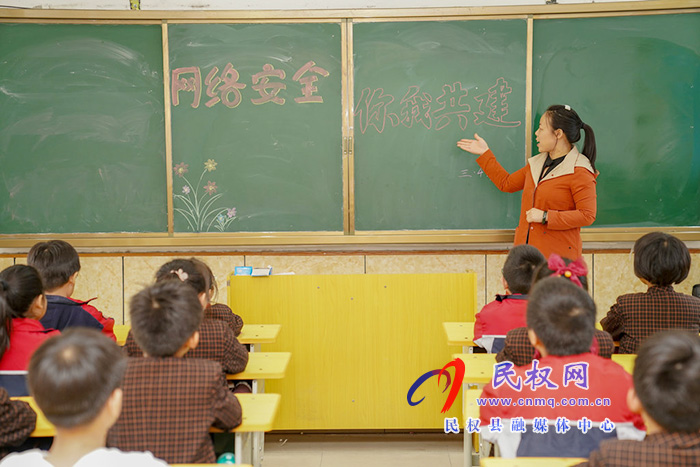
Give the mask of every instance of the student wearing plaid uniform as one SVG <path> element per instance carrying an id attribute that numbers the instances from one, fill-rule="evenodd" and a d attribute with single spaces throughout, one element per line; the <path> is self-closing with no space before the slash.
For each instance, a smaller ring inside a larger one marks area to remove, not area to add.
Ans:
<path id="1" fill-rule="evenodd" d="M 36 414 L 26 402 L 11 399 L 4 388 L 0 388 L 0 459 L 9 452 L 16 449 L 27 439 L 35 428 L 36 418 Z"/>
<path id="2" fill-rule="evenodd" d="M 647 292 L 621 295 L 601 322 L 603 329 L 610 333 L 614 339 L 620 341 L 619 353 L 634 354 L 645 339 L 660 330 L 673 329 L 684 329 L 698 334 L 700 330 L 700 298 L 675 292 L 672 284 L 680 284 L 688 276 L 691 259 L 688 249 L 682 241 L 671 235 L 661 232 L 653 232 L 645 235 L 636 241 L 633 249 L 635 274 L 648 288 Z"/>
<path id="3" fill-rule="evenodd" d="M 688 467 L 700 465 L 700 336 L 683 331 L 664 331 L 651 337 L 641 346 L 634 368 L 634 387 L 628 395 L 628 404 L 632 410 L 641 414 L 649 431 L 644 441 L 614 440 L 602 442 L 599 450 L 592 453 L 588 462 L 580 466 L 641 467 L 649 466 L 660 467 Z"/>
<path id="4" fill-rule="evenodd" d="M 225 322 L 231 329 L 237 338 L 240 334 L 244 323 L 242 318 L 231 310 L 227 305 L 220 303 L 207 303 L 204 314 L 205 319 L 211 319 Z M 190 258 L 201 272 L 205 272 L 209 279 L 210 288 L 209 291 L 209 299 L 214 300 L 218 295 L 218 286 L 215 275 L 209 266 L 204 262 L 195 258 Z"/>
<path id="5" fill-rule="evenodd" d="M 242 422 L 241 406 L 234 394 L 228 391 L 220 364 L 212 361 L 180 358 L 197 346 L 199 335 L 198 331 L 203 314 L 202 305 L 193 289 L 179 280 L 165 280 L 145 289 L 133 297 L 130 304 L 132 328 L 136 342 L 145 352 L 145 357 L 129 359 L 124 380 L 124 402 L 121 416 L 108 435 L 108 445 L 125 450 L 149 450 L 169 463 L 215 463 L 214 447 L 208 432 L 212 426 L 225 430 L 233 429 Z"/>
<path id="6" fill-rule="evenodd" d="M 525 315 L 527 304 L 527 297 L 532 281 L 532 276 L 536 267 L 545 262 L 545 258 L 535 247 L 528 245 L 519 245 L 512 248 L 507 257 L 502 272 L 502 281 L 506 295 L 497 295 L 495 300 L 484 306 L 480 312 L 476 314 L 474 326 L 474 342 L 491 354 L 502 350 L 507 331 L 525 325 Z"/>
<path id="7" fill-rule="evenodd" d="M 127 465 L 149 467 L 164 467 L 165 463 L 146 452 L 122 452 L 116 449 L 105 448 L 106 433 L 119 416 L 123 394 L 120 388 L 126 362 L 118 346 L 96 330 L 77 327 L 44 342 L 31 357 L 28 380 L 31 392 L 36 403 L 49 421 L 55 426 L 55 435 L 49 451 L 35 449 L 8 456 L 0 463 L 1 467 L 44 467 L 63 466 L 86 467 L 94 466 L 107 467 Z"/>
<path id="8" fill-rule="evenodd" d="M 609 438 L 640 439 L 644 438 L 644 425 L 640 416 L 631 412 L 626 405 L 627 390 L 632 387 L 631 377 L 619 364 L 590 353 L 596 313 L 595 304 L 588 293 L 563 278 L 550 277 L 535 284 L 529 296 L 527 314 L 528 334 L 532 344 L 543 356 L 538 360 L 534 360 L 530 367 L 508 367 L 509 363 L 504 364 L 507 371 L 499 377 L 498 366 L 494 372 L 494 378 L 484 389 L 481 397 L 488 400 L 480 406 L 481 435 L 484 439 L 498 444 L 503 457 L 585 457 L 598 447 L 601 440 Z M 502 425 L 500 430 L 491 428 L 498 417 Z M 552 400 L 551 404 L 533 404 L 540 400 Z M 511 403 L 500 403 L 505 399 L 511 399 Z M 577 402 L 584 398 L 589 404 Z"/>
<path id="9" fill-rule="evenodd" d="M 575 262 L 552 253 L 547 261 L 536 268 L 533 274 L 533 284 L 547 277 L 553 276 L 566 278 L 585 290 L 588 291 L 587 272 L 587 267 L 582 257 Z M 496 357 L 497 362 L 510 361 L 517 366 L 528 365 L 533 359 L 540 358 L 539 352 L 532 345 L 528 337 L 526 327 L 520 327 L 507 332 L 503 347 L 498 353 Z M 604 331 L 595 330 L 593 342 L 591 346 L 591 353 L 610 359 L 614 349 L 614 343 L 610 335 Z"/>
<path id="10" fill-rule="evenodd" d="M 185 358 L 195 358 L 212 360 L 220 364 L 224 373 L 238 373 L 244 370 L 248 361 L 248 352 L 244 346 L 238 342 L 232 329 L 225 323 L 219 320 L 207 319 L 205 314 L 205 318 L 202 322 L 199 329 L 199 345 L 186 354 Z M 210 287 L 208 270 L 201 261 L 190 259 L 177 259 L 164 264 L 156 274 L 156 281 L 180 280 L 194 289 L 204 311 L 209 304 L 209 295 Z M 128 356 L 137 357 L 144 355 L 130 331 L 124 347 Z"/>

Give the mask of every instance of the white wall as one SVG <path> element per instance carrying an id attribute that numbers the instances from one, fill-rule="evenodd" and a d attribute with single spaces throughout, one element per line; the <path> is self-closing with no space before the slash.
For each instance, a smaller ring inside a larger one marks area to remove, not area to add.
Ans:
<path id="1" fill-rule="evenodd" d="M 544 5 L 547 0 L 320 0 L 163 0 L 140 0 L 141 10 L 231 10 L 248 9 L 259 10 L 272 9 L 276 10 L 293 9 L 338 9 L 381 8 L 454 7 L 519 5 Z M 52 1 L 30 0 L 0 0 L 0 6 L 5 7 L 67 9 L 130 9 L 129 0 L 56 0 Z M 558 0 L 559 4 L 574 3 L 614 2 L 618 0 Z"/>

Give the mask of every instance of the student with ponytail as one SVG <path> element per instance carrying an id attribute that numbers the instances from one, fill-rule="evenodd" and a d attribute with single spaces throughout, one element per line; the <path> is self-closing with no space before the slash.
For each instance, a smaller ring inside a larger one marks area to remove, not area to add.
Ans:
<path id="1" fill-rule="evenodd" d="M 591 225 L 596 217 L 596 182 L 597 172 L 595 168 L 596 152 L 595 136 L 591 127 L 583 122 L 577 113 L 567 105 L 551 105 L 541 118 L 539 128 L 535 133 L 539 154 L 529 159 L 526 166 L 510 175 L 498 162 L 485 140 L 475 134 L 475 139 L 462 139 L 456 144 L 459 148 L 480 156 L 475 160 L 499 190 L 510 193 L 522 190 L 521 213 L 515 236 L 514 244 L 531 244 L 540 250 L 546 258 L 555 253 L 565 258 L 576 259 L 582 256 L 581 227 Z M 583 154 L 574 145 L 584 133 Z"/>
<path id="2" fill-rule="evenodd" d="M 51 336 L 60 334 L 58 330 L 46 330 L 39 321 L 46 312 L 47 301 L 43 291 L 42 281 L 36 269 L 26 265 L 14 265 L 0 272 L 0 384 L 6 388 L 11 396 L 26 395 L 25 377 L 31 355 L 37 347 Z"/>

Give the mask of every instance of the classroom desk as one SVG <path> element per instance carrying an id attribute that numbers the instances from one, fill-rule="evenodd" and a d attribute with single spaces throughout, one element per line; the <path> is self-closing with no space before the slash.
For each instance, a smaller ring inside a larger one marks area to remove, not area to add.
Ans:
<path id="1" fill-rule="evenodd" d="M 524 458 L 507 459 L 499 458 L 483 458 L 481 461 L 481 467 L 567 467 L 576 465 L 587 460 L 584 458 L 550 458 L 526 457 Z"/>
<path id="2" fill-rule="evenodd" d="M 113 331 L 115 335 L 117 344 L 124 347 L 129 332 L 131 328 L 130 325 L 124 324 L 119 325 L 115 324 L 113 328 Z"/>
<path id="3" fill-rule="evenodd" d="M 447 336 L 448 345 L 461 345 L 464 353 L 471 353 L 475 345 L 473 341 L 474 335 L 474 322 L 443 322 L 443 328 Z"/>
<path id="4" fill-rule="evenodd" d="M 611 357 L 612 360 L 622 366 L 629 374 L 633 374 L 634 365 L 637 355 L 635 354 L 613 354 Z"/>
<path id="5" fill-rule="evenodd" d="M 467 353 L 465 354 L 454 354 L 452 358 L 458 358 L 463 361 L 465 365 L 464 384 L 467 385 L 482 385 L 488 383 L 492 379 L 494 367 L 496 363 L 495 354 L 475 354 Z"/>
<path id="6" fill-rule="evenodd" d="M 284 377 L 292 354 L 288 352 L 254 352 L 249 354 L 248 362 L 244 371 L 234 374 L 229 374 L 226 376 L 227 380 L 253 380 L 253 393 L 264 392 L 264 379 L 280 379 Z M 260 380 L 260 387 L 258 391 L 258 380 Z"/>
<path id="7" fill-rule="evenodd" d="M 277 394 L 236 394 L 242 408 L 242 424 L 230 431 L 235 433 L 235 442 L 236 462 L 239 466 L 244 461 L 249 462 L 258 456 L 254 450 L 252 440 L 256 432 L 270 431 L 279 408 L 281 396 Z M 18 397 L 13 399 L 26 401 L 37 414 L 37 420 L 35 430 L 31 433 L 30 437 L 53 437 L 55 433 L 54 426 L 49 422 L 31 397 Z M 222 432 L 222 430 L 212 427 L 209 432 Z M 254 464 L 260 466 L 259 462 Z"/>
<path id="8" fill-rule="evenodd" d="M 275 342 L 280 331 L 281 325 L 277 324 L 245 324 L 242 329 L 240 334 L 237 339 L 241 344 L 251 344 L 251 352 L 260 352 L 260 344 Z M 131 328 L 128 324 L 114 325 L 114 333 L 117 339 L 117 343 L 122 347 L 125 343 L 129 332 Z"/>
<path id="9" fill-rule="evenodd" d="M 241 333 L 238 337 L 239 342 L 243 344 L 251 344 L 251 352 L 260 352 L 260 344 L 267 343 L 272 343 L 276 342 L 281 326 L 280 324 L 244 324 Z"/>

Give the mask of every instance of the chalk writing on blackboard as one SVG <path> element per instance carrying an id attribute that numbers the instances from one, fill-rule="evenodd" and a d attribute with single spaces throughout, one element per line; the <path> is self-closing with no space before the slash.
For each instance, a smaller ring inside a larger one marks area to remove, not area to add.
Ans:
<path id="1" fill-rule="evenodd" d="M 227 207 L 217 208 L 214 203 L 223 195 L 217 192 L 218 188 L 215 181 L 208 180 L 206 184 L 202 185 L 205 174 L 215 171 L 218 164 L 214 159 L 208 159 L 204 164 L 204 168 L 197 184 L 192 184 L 185 175 L 189 170 L 189 165 L 182 162 L 176 164 L 173 168 L 175 174 L 182 179 L 184 183 L 181 189 L 181 194 L 174 194 L 174 198 L 180 207 L 175 207 L 174 210 L 185 218 L 191 230 L 195 232 L 209 231 L 213 227 L 223 232 L 236 217 L 237 211 L 235 207 L 231 208 Z"/>
<path id="2" fill-rule="evenodd" d="M 443 85 L 441 95 L 434 99 L 428 92 L 421 91 L 420 86 L 410 86 L 399 102 L 400 109 L 396 112 L 388 107 L 396 100 L 393 95 L 385 93 L 383 88 L 363 88 L 355 112 L 361 133 L 365 133 L 370 125 L 380 134 L 384 131 L 388 122 L 393 128 L 402 125 L 410 129 L 415 124 L 421 125 L 426 129 L 441 130 L 455 121 L 463 131 L 468 126 L 470 111 L 476 125 L 484 124 L 500 127 L 516 127 L 521 125 L 521 121 L 507 121 L 508 107 L 507 99 L 512 89 L 502 76 L 484 93 L 473 98 L 478 102 L 478 106 L 474 111 L 468 102 L 468 91 L 461 82 Z"/>
<path id="3" fill-rule="evenodd" d="M 239 82 L 240 74 L 229 61 L 219 76 L 219 68 L 215 66 L 209 71 L 204 81 L 206 88 L 206 95 L 210 98 L 204 105 L 209 108 L 221 102 L 227 108 L 235 108 L 242 102 L 242 96 L 241 91 L 246 88 L 247 84 Z M 288 89 L 284 81 L 286 77 L 285 71 L 281 69 L 276 69 L 270 64 L 265 64 L 260 72 L 251 75 L 251 89 L 257 92 L 259 97 L 249 99 L 254 105 L 262 105 L 270 102 L 282 106 L 286 101 L 284 97 L 279 96 L 280 91 Z M 202 73 L 198 66 L 176 68 L 172 70 L 172 105 L 176 108 L 180 103 L 180 91 L 193 93 L 192 108 L 198 108 L 201 102 L 202 86 Z M 313 61 L 308 61 L 296 71 L 291 80 L 300 84 L 299 95 L 294 100 L 298 104 L 313 103 L 323 103 L 323 97 L 318 94 L 318 87 L 314 85 L 319 76 L 328 77 L 330 73 L 325 69 L 319 66 Z"/>

